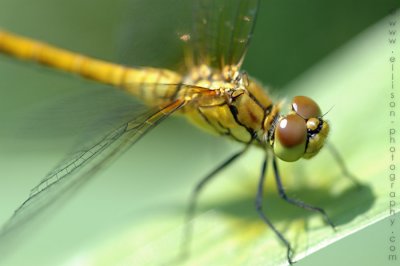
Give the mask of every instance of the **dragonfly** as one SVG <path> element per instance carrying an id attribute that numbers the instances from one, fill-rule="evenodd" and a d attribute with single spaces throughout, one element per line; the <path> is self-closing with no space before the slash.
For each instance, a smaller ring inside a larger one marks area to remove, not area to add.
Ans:
<path id="1" fill-rule="evenodd" d="M 113 63 L 63 49 L 0 29 L 0 52 L 13 57 L 34 62 L 66 72 L 73 73 L 102 84 L 107 84 L 132 95 L 146 104 L 147 109 L 116 127 L 97 141 L 82 148 L 51 171 L 31 191 L 30 195 L 16 210 L 1 231 L 1 235 L 5 235 L 29 222 L 31 218 L 47 208 L 68 192 L 85 183 L 135 144 L 150 131 L 171 115 L 179 114 L 198 127 L 215 135 L 241 143 L 243 147 L 197 183 L 191 194 L 187 212 L 187 222 L 194 217 L 197 205 L 197 198 L 206 185 L 224 169 L 233 163 L 254 145 L 265 152 L 255 199 L 255 211 L 286 248 L 287 260 L 292 265 L 294 253 L 291 244 L 270 220 L 263 210 L 263 190 L 268 164 L 272 167 L 280 197 L 289 203 L 318 214 L 333 228 L 335 227 L 323 208 L 306 203 L 288 196 L 282 183 L 278 165 L 279 160 L 290 162 L 314 158 L 324 146 L 329 133 L 329 126 L 318 104 L 308 96 L 295 96 L 288 105 L 288 112 L 282 112 L 286 106 L 284 101 L 274 102 L 262 85 L 243 70 L 242 66 L 252 38 L 260 5 L 260 0 L 217 1 L 213 0 L 192 0 L 192 22 L 187 30 L 176 31 L 174 37 L 182 46 L 183 59 L 180 70 L 146 66 L 136 67 Z M 348 171 L 337 151 L 329 145 L 344 174 L 350 176 Z M 192 229 L 188 224 L 185 230 L 185 244 L 189 243 Z"/>

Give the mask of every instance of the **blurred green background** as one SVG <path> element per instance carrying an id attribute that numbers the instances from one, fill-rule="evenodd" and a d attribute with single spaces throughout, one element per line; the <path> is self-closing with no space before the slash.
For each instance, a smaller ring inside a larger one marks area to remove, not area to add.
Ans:
<path id="1" fill-rule="evenodd" d="M 68 256 L 74 253 L 74 242 L 92 238 L 94 242 L 102 240 L 102 236 L 97 236 L 97 232 L 112 232 L 110 224 L 115 223 L 117 228 L 122 217 L 141 215 L 151 216 L 151 212 L 178 212 L 170 207 L 173 202 L 185 203 L 188 194 L 195 181 L 206 173 L 238 147 L 202 133 L 178 119 L 172 119 L 150 134 L 131 151 L 71 200 L 45 227 L 23 250 L 27 265 L 31 259 L 38 260 L 37 254 L 46 249 L 44 265 L 67 260 Z M 70 148 L 78 131 L 67 124 L 76 125 L 73 117 L 82 115 L 82 110 L 71 110 L 65 107 L 64 98 L 73 99 L 71 106 L 82 100 L 78 98 L 88 90 L 96 92 L 98 86 L 84 80 L 5 57 L 0 55 L 0 75 L 1 81 L 0 96 L 1 140 L 0 161 L 2 172 L 0 179 L 0 221 L 5 221 L 43 175 L 57 163 Z M 262 3 L 254 38 L 245 61 L 244 68 L 253 76 L 277 89 L 274 93 L 281 96 L 286 94 L 285 87 L 304 72 L 367 28 L 387 16 L 390 10 L 400 6 L 398 1 L 286 1 L 270 0 Z M 127 5 L 127 0 L 107 1 L 0 0 L 0 28 L 49 42 L 56 45 L 108 60 L 116 60 L 125 34 L 129 33 L 129 27 L 136 28 L 145 27 L 139 24 L 126 25 Z M 382 265 L 386 264 L 388 221 L 382 221 L 303 260 L 297 265 Z M 50 102 L 59 103 L 67 114 L 56 114 L 56 118 L 46 118 L 51 129 L 42 128 L 29 130 L 33 124 L 44 125 L 36 115 L 41 106 L 46 106 Z M 72 121 L 61 122 L 57 115 Z M 163 48 L 161 44 L 157 43 L 149 46 Z M 188 166 L 187 153 L 193 161 Z M 133 179 L 133 175 L 145 178 Z M 287 91 L 291 95 L 299 92 Z M 163 11 L 161 7 L 155 13 Z"/>

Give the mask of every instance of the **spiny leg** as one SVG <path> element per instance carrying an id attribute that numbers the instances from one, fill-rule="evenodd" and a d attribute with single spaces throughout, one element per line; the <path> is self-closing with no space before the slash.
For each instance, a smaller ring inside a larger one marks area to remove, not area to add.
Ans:
<path id="1" fill-rule="evenodd" d="M 350 179 L 357 187 L 362 187 L 362 185 L 357 179 L 348 169 L 343 159 L 343 158 L 333 144 L 329 142 L 326 143 L 326 144 L 331 154 L 335 160 L 341 170 L 343 175 Z"/>
<path id="2" fill-rule="evenodd" d="M 307 210 L 313 211 L 318 213 L 322 215 L 327 223 L 335 230 L 335 226 L 326 213 L 323 209 L 306 203 L 296 199 L 290 198 L 287 195 L 283 187 L 277 164 L 276 157 L 274 157 L 273 160 L 273 168 L 277 186 L 280 197 L 289 203 Z"/>
<path id="3" fill-rule="evenodd" d="M 229 165 L 239 157 L 247 150 L 250 144 L 249 142 L 244 149 L 234 154 L 206 176 L 199 181 L 192 192 L 190 199 L 189 205 L 187 211 L 185 225 L 183 238 L 181 250 L 181 257 L 183 258 L 189 256 L 190 245 L 192 234 L 192 227 L 190 223 L 194 216 L 196 208 L 198 196 L 204 186 L 218 173 L 222 170 Z"/>
<path id="4" fill-rule="evenodd" d="M 261 218 L 274 232 L 287 248 L 287 259 L 289 263 L 290 264 L 294 263 L 293 262 L 291 258 L 293 253 L 293 251 L 289 242 L 274 226 L 271 222 L 267 217 L 263 211 L 262 205 L 263 195 L 263 189 L 267 167 L 268 160 L 268 156 L 266 153 L 265 159 L 264 159 L 261 171 L 255 203 L 257 212 Z"/>

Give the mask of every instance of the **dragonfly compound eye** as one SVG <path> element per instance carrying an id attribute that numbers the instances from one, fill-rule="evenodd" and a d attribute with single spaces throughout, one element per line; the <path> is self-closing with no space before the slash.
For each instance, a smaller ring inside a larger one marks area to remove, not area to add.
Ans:
<path id="1" fill-rule="evenodd" d="M 305 119 L 321 117 L 321 113 L 320 109 L 318 105 L 315 101 L 308 97 L 304 96 L 296 96 L 295 98 L 294 96 L 292 103 L 292 107 L 293 111 L 297 113 L 300 116 Z"/>
<path id="2" fill-rule="evenodd" d="M 304 154 L 306 149 L 307 137 L 307 129 L 306 122 L 303 118 L 296 114 L 290 114 L 279 120 L 275 130 L 275 138 L 273 146 L 274 152 L 276 156 L 285 161 L 291 162 L 300 159 Z"/>

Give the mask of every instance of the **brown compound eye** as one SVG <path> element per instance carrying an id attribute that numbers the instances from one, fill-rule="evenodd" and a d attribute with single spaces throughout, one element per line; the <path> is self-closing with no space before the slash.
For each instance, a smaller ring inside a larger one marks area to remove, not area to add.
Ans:
<path id="1" fill-rule="evenodd" d="M 319 117 L 321 116 L 321 112 L 319 107 L 317 103 L 310 98 L 305 96 L 297 96 L 293 98 L 292 105 L 293 110 L 300 116 L 306 119 L 312 118 Z"/>
<path id="2" fill-rule="evenodd" d="M 305 148 L 307 140 L 307 132 L 306 121 L 298 115 L 294 114 L 290 114 L 279 121 L 275 129 L 275 138 L 273 147 L 275 155 L 276 155 L 281 159 L 288 162 L 295 161 L 299 159 L 303 156 L 305 152 Z"/>

